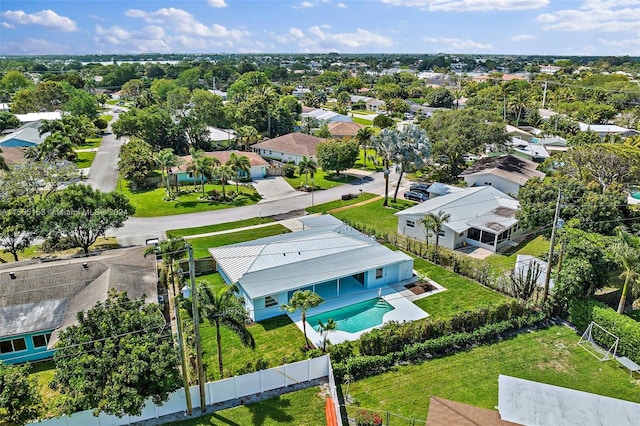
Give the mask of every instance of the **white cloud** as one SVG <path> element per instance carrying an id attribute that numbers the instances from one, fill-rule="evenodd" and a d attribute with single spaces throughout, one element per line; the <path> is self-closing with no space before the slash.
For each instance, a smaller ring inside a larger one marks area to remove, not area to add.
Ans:
<path id="1" fill-rule="evenodd" d="M 456 38 L 438 37 L 426 37 L 422 39 L 425 43 L 434 44 L 441 46 L 444 50 L 457 49 L 458 51 L 469 50 L 481 49 L 485 50 L 494 48 L 491 44 L 478 42 L 471 40 L 461 40 Z"/>
<path id="2" fill-rule="evenodd" d="M 295 39 L 300 39 L 304 38 L 304 33 L 300 29 L 293 27 L 289 29 L 288 34 L 294 38 Z"/>
<path id="3" fill-rule="evenodd" d="M 514 41 L 518 42 L 527 40 L 531 40 L 536 38 L 536 36 L 527 34 L 520 34 L 522 35 L 518 35 L 511 37 L 511 40 Z"/>
<path id="4" fill-rule="evenodd" d="M 9 29 L 13 29 L 17 28 L 13 25 L 3 21 L 0 24 L 3 28 Z"/>
<path id="5" fill-rule="evenodd" d="M 396 6 L 400 6 L 415 7 L 430 11 L 450 11 L 455 12 L 500 10 L 504 11 L 513 10 L 520 10 L 537 9 L 545 7 L 549 4 L 549 0 L 379 0 L 384 3 Z"/>
<path id="6" fill-rule="evenodd" d="M 208 5 L 215 8 L 222 8 L 227 7 L 225 0 L 208 0 Z"/>
<path id="7" fill-rule="evenodd" d="M 569 31 L 598 31 L 609 32 L 638 31 L 640 18 L 640 7 L 636 8 L 611 9 L 563 10 L 542 14 L 537 17 L 537 21 L 543 23 L 542 30 Z M 595 6 L 595 2 L 589 2 L 590 7 Z M 614 3 L 610 1 L 608 3 Z"/>
<path id="8" fill-rule="evenodd" d="M 49 9 L 36 12 L 37 13 L 28 14 L 21 10 L 1 12 L 0 16 L 7 20 L 17 24 L 26 25 L 34 24 L 43 26 L 55 30 L 66 32 L 73 32 L 78 30 L 76 22 L 67 17 L 61 16 Z"/>
<path id="9" fill-rule="evenodd" d="M 235 29 L 228 29 L 222 25 L 216 24 L 208 26 L 196 20 L 194 16 L 185 10 L 173 8 L 161 8 L 154 12 L 147 12 L 136 9 L 130 9 L 125 12 L 125 16 L 142 19 L 147 23 L 152 24 L 163 25 L 167 31 L 170 31 L 176 34 L 189 35 L 194 35 L 204 37 L 211 37 L 238 40 L 245 38 L 250 34 L 246 31 Z"/>
<path id="10" fill-rule="evenodd" d="M 341 2 L 339 2 L 338 4 L 337 2 L 337 7 L 343 9 L 347 8 L 346 4 L 345 4 Z"/>
<path id="11" fill-rule="evenodd" d="M 360 28 L 351 33 L 330 33 L 330 26 L 325 24 L 313 26 L 304 31 L 296 27 L 292 27 L 284 34 L 269 33 L 270 36 L 281 43 L 297 43 L 302 50 L 306 52 L 317 51 L 315 52 L 342 50 L 346 49 L 351 50 L 355 50 L 360 49 L 366 46 L 389 47 L 394 44 L 392 39 Z"/>
<path id="12" fill-rule="evenodd" d="M 309 1 L 304 1 L 300 3 L 293 6 L 294 9 L 300 9 L 307 8 L 311 8 L 315 6 L 314 3 L 313 3 Z"/>

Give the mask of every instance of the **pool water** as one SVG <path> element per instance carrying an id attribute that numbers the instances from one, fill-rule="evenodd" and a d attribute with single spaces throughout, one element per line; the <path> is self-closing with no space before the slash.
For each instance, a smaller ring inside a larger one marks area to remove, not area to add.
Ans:
<path id="1" fill-rule="evenodd" d="M 396 309 L 381 298 L 376 298 L 319 314 L 307 317 L 307 322 L 318 332 L 320 332 L 319 319 L 325 324 L 328 319 L 332 319 L 337 323 L 336 330 L 339 330 L 351 333 L 357 332 L 382 324 L 384 314 Z"/>
<path id="2" fill-rule="evenodd" d="M 636 192 L 632 194 L 631 195 L 632 198 L 640 200 L 640 192 Z"/>

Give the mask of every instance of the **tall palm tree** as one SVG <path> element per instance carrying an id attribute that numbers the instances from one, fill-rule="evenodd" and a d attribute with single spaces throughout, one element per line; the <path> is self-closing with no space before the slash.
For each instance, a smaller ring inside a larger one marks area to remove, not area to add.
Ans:
<path id="1" fill-rule="evenodd" d="M 429 244 L 429 238 L 434 235 L 431 233 L 434 227 L 434 217 L 433 213 L 429 213 L 424 216 L 417 221 L 424 227 L 426 245 L 426 249 L 428 250 Z"/>
<path id="2" fill-rule="evenodd" d="M 334 331 L 337 327 L 337 322 L 333 318 L 329 318 L 326 323 L 323 323 L 321 319 L 318 320 L 318 323 L 321 334 L 323 337 L 323 352 L 326 352 L 326 348 L 328 340 L 328 336 L 330 332 Z"/>
<path id="3" fill-rule="evenodd" d="M 170 239 L 161 241 L 158 246 L 149 246 L 144 252 L 145 257 L 152 254 L 162 256 L 162 266 L 165 272 L 165 275 L 171 283 L 174 296 L 177 295 L 175 283 L 175 271 L 176 273 L 175 263 L 186 256 L 186 241 L 182 238 L 172 238 Z"/>
<path id="4" fill-rule="evenodd" d="M 223 326 L 238 336 L 243 346 L 255 349 L 255 341 L 251 333 L 247 327 L 249 317 L 241 299 L 236 296 L 237 286 L 226 286 L 214 291 L 206 284 L 200 283 L 198 290 L 199 303 L 202 309 L 202 315 L 216 330 L 216 339 L 219 371 L 221 380 L 224 376 L 222 352 L 222 346 L 221 327 Z"/>
<path id="5" fill-rule="evenodd" d="M 394 155 L 396 147 L 398 143 L 398 135 L 395 129 L 383 129 L 378 136 L 371 139 L 371 146 L 382 159 L 383 163 L 385 183 L 385 194 L 383 206 L 388 206 L 389 175 L 389 169 L 390 163 Z"/>
<path id="6" fill-rule="evenodd" d="M 298 170 L 299 174 L 305 174 L 305 186 L 308 187 L 308 176 L 311 175 L 312 180 L 317 170 L 317 164 L 313 158 L 308 158 L 304 155 L 302 159 L 298 164 Z"/>
<path id="7" fill-rule="evenodd" d="M 63 159 L 70 160 L 75 158 L 76 154 L 74 150 L 76 146 L 69 137 L 66 136 L 59 132 L 56 132 L 49 136 L 37 147 L 38 153 L 36 159 L 41 160 L 50 160 Z"/>
<path id="8" fill-rule="evenodd" d="M 436 238 L 435 245 L 437 250 L 439 243 L 439 234 L 442 229 L 442 226 L 449 221 L 451 215 L 442 210 L 441 210 L 436 214 L 432 212 L 427 213 L 423 219 L 426 223 L 431 225 L 431 229 L 434 233 Z"/>
<path id="9" fill-rule="evenodd" d="M 171 189 L 169 179 L 169 175 L 171 168 L 179 165 L 180 161 L 179 157 L 174 153 L 172 148 L 165 148 L 160 151 L 154 155 L 154 159 L 156 163 L 161 169 L 162 178 L 166 185 L 167 195 L 170 196 L 171 194 Z"/>
<path id="10" fill-rule="evenodd" d="M 358 130 L 356 135 L 356 139 L 363 148 L 363 164 L 366 169 L 367 149 L 373 135 L 373 127 L 365 127 Z"/>
<path id="11" fill-rule="evenodd" d="M 303 327 L 303 331 L 305 340 L 305 347 L 309 349 L 309 344 L 306 331 L 306 311 L 319 305 L 324 302 L 324 299 L 316 293 L 309 290 L 298 290 L 295 291 L 288 304 L 281 305 L 281 309 L 293 313 L 299 310 L 301 313 L 301 319 Z"/>
<path id="12" fill-rule="evenodd" d="M 612 245 L 611 249 L 613 256 L 624 269 L 620 277 L 624 279 L 624 282 L 617 311 L 620 315 L 624 313 L 628 291 L 630 287 L 640 282 L 640 237 L 636 235 L 631 234 L 619 226 L 616 230 L 616 242 Z"/>
<path id="13" fill-rule="evenodd" d="M 232 152 L 226 164 L 228 166 L 234 171 L 235 175 L 236 189 L 236 194 L 239 190 L 239 184 L 240 174 L 242 171 L 245 175 L 250 176 L 251 169 L 251 165 L 250 161 L 248 157 L 244 155 L 239 156 L 235 153 Z"/>
<path id="14" fill-rule="evenodd" d="M 204 151 L 191 148 L 190 153 L 192 158 L 186 170 L 193 171 L 194 175 L 194 190 L 199 177 L 202 189 L 202 197 L 205 197 L 205 178 L 210 178 L 213 174 L 214 168 L 220 164 L 219 160 L 216 158 L 207 156 Z"/>
<path id="15" fill-rule="evenodd" d="M 219 179 L 222 187 L 222 195 L 223 201 L 226 197 L 225 189 L 227 182 L 234 177 L 234 173 L 230 166 L 225 165 L 221 165 L 216 167 L 214 171 L 215 176 Z"/>
<path id="16" fill-rule="evenodd" d="M 398 132 L 398 142 L 395 148 L 394 157 L 397 171 L 399 171 L 399 175 L 398 180 L 394 194 L 393 202 L 396 202 L 398 192 L 403 175 L 407 172 L 421 169 L 426 165 L 430 156 L 431 146 L 424 130 L 417 126 L 411 125 Z"/>

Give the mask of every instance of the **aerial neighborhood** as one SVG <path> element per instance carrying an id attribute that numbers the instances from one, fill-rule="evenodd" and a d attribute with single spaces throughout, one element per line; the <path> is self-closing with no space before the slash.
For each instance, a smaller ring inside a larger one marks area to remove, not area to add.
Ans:
<path id="1" fill-rule="evenodd" d="M 331 425 L 637 425 L 640 414 L 640 57 L 618 55 L 502 55 L 479 53 L 338 53 L 313 43 L 303 53 L 220 53 L 232 44 L 175 54 L 154 43 L 141 51 L 116 49 L 17 51 L 12 41 L 1 41 L 0 60 L 0 426 L 36 423 L 46 425 L 152 424 Z M 183 9 L 169 8 L 153 12 L 130 8 L 124 15 L 150 24 L 170 21 L 218 38 Z M 43 14 L 9 10 L 1 12 L 3 33 L 28 25 L 52 26 L 62 17 L 51 10 Z M 315 35 L 336 44 L 328 25 L 290 32 L 276 39 L 291 42 Z M 125 46 L 119 29 L 97 26 L 103 45 Z M 250 30 L 225 29 L 227 38 L 241 44 Z M 225 11 L 234 3 L 209 0 L 207 8 Z M 332 2 L 304 2 L 291 10 L 325 7 Z M 379 40 L 366 29 L 349 36 Z M 76 22 L 65 17 L 66 32 L 77 32 Z M 388 0 L 388 11 L 400 7 Z"/>

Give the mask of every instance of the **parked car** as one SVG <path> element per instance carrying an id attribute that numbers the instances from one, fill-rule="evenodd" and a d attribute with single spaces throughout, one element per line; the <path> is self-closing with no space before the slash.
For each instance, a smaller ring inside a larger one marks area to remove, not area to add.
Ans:
<path id="1" fill-rule="evenodd" d="M 423 193 L 428 195 L 428 190 L 431 185 L 428 183 L 415 183 L 410 185 L 410 191 L 415 191 Z"/>
<path id="2" fill-rule="evenodd" d="M 425 201 L 429 198 L 428 197 L 427 195 L 421 192 L 415 191 L 406 191 L 404 194 L 404 198 L 409 200 L 421 202 Z"/>

